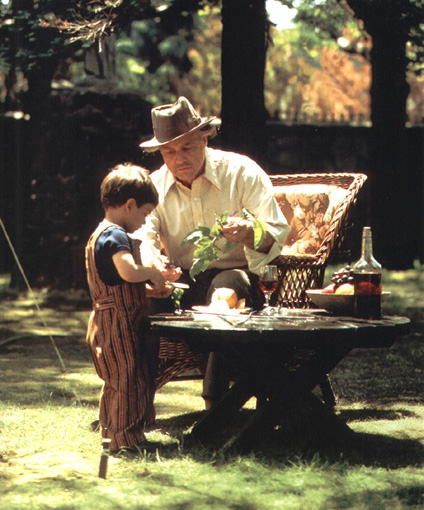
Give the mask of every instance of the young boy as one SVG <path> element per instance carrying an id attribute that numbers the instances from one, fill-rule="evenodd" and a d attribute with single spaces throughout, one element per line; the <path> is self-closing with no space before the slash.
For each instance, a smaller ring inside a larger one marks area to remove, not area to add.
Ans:
<path id="1" fill-rule="evenodd" d="M 137 264 L 132 252 L 132 242 L 128 235 L 141 227 L 158 202 L 157 192 L 145 169 L 124 163 L 113 168 L 101 183 L 101 200 L 106 216 L 91 236 L 86 247 L 86 262 L 87 276 L 93 307 L 88 326 L 87 339 L 98 375 L 104 382 L 100 399 L 100 422 L 102 437 L 111 439 L 111 453 L 117 453 L 123 448 L 148 449 L 149 445 L 143 431 L 144 425 L 154 420 L 155 414 L 153 403 L 154 395 L 154 375 L 149 367 L 154 361 L 148 353 L 149 349 L 138 330 L 141 317 L 146 314 L 145 308 L 147 294 L 156 297 L 167 297 L 173 289 L 165 284 L 165 278 L 158 270 Z M 145 281 L 149 281 L 150 287 L 145 287 Z"/>

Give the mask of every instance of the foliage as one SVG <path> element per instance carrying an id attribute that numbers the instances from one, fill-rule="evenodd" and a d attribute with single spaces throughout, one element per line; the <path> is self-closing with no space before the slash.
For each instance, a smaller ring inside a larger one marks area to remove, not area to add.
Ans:
<path id="1" fill-rule="evenodd" d="M 194 259 L 189 273 L 192 279 L 207 269 L 212 262 L 219 259 L 219 251 L 225 253 L 231 250 L 235 245 L 224 238 L 224 245 L 218 245 L 218 243 L 223 237 L 222 228 L 227 222 L 229 215 L 228 211 L 220 214 L 216 214 L 216 220 L 214 224 L 211 228 L 204 226 L 199 227 L 187 234 L 181 244 L 183 245 L 194 244 L 196 248 L 193 254 Z M 261 245 L 264 240 L 267 228 L 265 224 L 255 218 L 247 209 L 243 209 L 243 218 L 253 221 L 254 239 L 254 246 L 256 250 Z"/>
<path id="2" fill-rule="evenodd" d="M 398 30 L 406 35 L 407 45 L 406 55 L 409 61 L 409 68 L 418 75 L 422 74 L 424 67 L 424 4 L 423 0 L 389 0 L 383 3 L 371 0 L 339 0 L 340 2 L 348 5 L 353 11 L 358 19 L 362 20 L 368 31 L 378 31 L 381 27 L 382 16 L 384 16 L 384 22 L 391 24 L 391 28 Z"/>
<path id="3" fill-rule="evenodd" d="M 388 0 L 384 3 L 374 0 L 298 0 L 294 2 L 290 0 L 279 0 L 284 4 L 298 9 L 294 21 L 309 26 L 321 40 L 331 40 L 337 42 L 341 38 L 346 38 L 346 30 L 350 35 L 342 49 L 351 53 L 359 53 L 369 58 L 369 36 L 366 30 L 365 24 L 371 16 L 376 15 L 374 22 L 378 25 L 380 16 L 393 17 L 400 23 L 408 35 L 408 44 L 407 53 L 410 63 L 410 69 L 419 75 L 423 69 L 424 61 L 424 0 Z M 365 41 L 367 48 L 363 48 Z"/>
<path id="4" fill-rule="evenodd" d="M 41 104 L 40 99 L 42 95 L 50 92 L 50 83 L 59 65 L 64 63 L 70 58 L 78 62 L 83 56 L 82 49 L 88 47 L 89 43 L 78 42 L 73 45 L 69 44 L 68 38 L 61 34 L 53 24 L 54 17 L 52 13 L 53 9 L 64 18 L 73 19 L 75 10 L 79 2 L 75 0 L 65 1 L 40 0 L 40 2 L 11 0 L 8 5 L 3 5 L 0 17 L 0 75 L 5 76 L 1 93 L 2 99 L 8 101 L 7 107 L 13 109 L 24 108 L 25 97 L 31 94 L 39 96 L 35 103 Z M 32 85 L 35 90 L 30 90 Z"/>
<path id="5" fill-rule="evenodd" d="M 422 0 L 391 0 L 387 3 L 368 0 L 300 0 L 293 1 L 280 0 L 284 4 L 297 9 L 297 14 L 294 19 L 296 29 L 300 28 L 306 35 L 299 34 L 297 41 L 312 55 L 315 49 L 321 52 L 323 47 L 331 48 L 333 53 L 331 69 L 322 60 L 326 60 L 330 52 L 320 58 L 321 72 L 317 74 L 312 71 L 307 71 L 310 86 L 322 92 L 321 97 L 337 97 L 333 108 L 330 102 L 326 107 L 331 109 L 331 115 L 327 110 L 326 117 L 349 117 L 352 113 L 369 119 L 369 98 L 365 103 L 361 103 L 370 83 L 370 53 L 372 44 L 369 32 L 370 23 L 374 24 L 377 31 L 383 17 L 392 19 L 407 36 L 406 55 L 409 61 L 407 80 L 411 87 L 411 92 L 407 105 L 409 118 L 412 122 L 421 120 L 423 112 L 422 97 L 423 90 L 420 76 L 424 61 L 424 4 Z M 318 115 L 324 108 L 314 100 L 311 105 L 302 107 Z M 301 86 L 297 84 L 289 90 L 295 89 L 297 98 L 302 97 Z M 303 110 L 296 103 L 293 108 L 294 113 Z M 336 60 L 341 64 L 337 71 L 335 66 Z M 361 86 L 361 79 L 365 75 L 365 83 Z M 349 75 L 350 79 L 340 79 Z M 288 103 L 283 100 L 283 107 Z"/>
<path id="6" fill-rule="evenodd" d="M 84 58 L 84 54 L 78 50 L 90 48 L 95 41 L 101 51 L 103 38 L 113 33 L 122 34 L 121 48 L 125 51 L 133 52 L 132 58 L 136 57 L 141 59 L 141 63 L 129 60 L 129 69 L 136 74 L 144 74 L 144 67 L 151 73 L 163 65 L 157 77 L 151 78 L 147 72 L 144 76 L 144 88 L 150 90 L 165 88 L 164 83 L 169 81 L 169 75 L 177 69 L 177 74 L 185 73 L 190 69 L 191 64 L 186 54 L 188 49 L 187 42 L 192 39 L 192 13 L 199 10 L 200 0 L 178 0 L 168 1 L 146 0 L 142 1 L 102 0 L 86 2 L 58 0 L 46 0 L 22 2 L 11 0 L 8 5 L 1 5 L 0 40 L 0 69 L 7 73 L 5 82 L 9 90 L 2 94 L 13 99 L 16 86 L 17 73 L 22 72 L 26 78 L 32 72 L 42 71 L 45 79 L 49 84 L 59 64 L 70 58 L 74 60 Z M 139 44 L 134 44 L 130 38 L 131 30 L 135 30 L 135 35 Z M 136 89 L 138 84 L 136 79 L 131 78 Z M 159 99 L 153 95 L 152 100 Z"/>
<path id="7" fill-rule="evenodd" d="M 178 310 L 180 308 L 181 304 L 181 299 L 184 293 L 184 289 L 179 288 L 175 288 L 170 296 L 176 310 L 177 309 Z"/>
<path id="8" fill-rule="evenodd" d="M 0 46 L 0 68 L 7 71 L 13 67 L 16 92 L 25 88 L 22 78 L 27 74 L 42 69 L 45 74 L 47 63 L 51 74 L 65 59 L 80 60 L 83 56 L 81 50 L 91 46 L 95 40 L 113 32 L 118 35 L 116 50 L 117 71 L 121 88 L 136 90 L 146 99 L 154 104 L 173 101 L 180 95 L 187 95 L 203 115 L 219 115 L 221 82 L 220 69 L 221 22 L 220 1 L 183 0 L 145 1 L 100 0 L 91 2 L 41 0 L 22 4 L 15 2 L 1 5 Z M 269 48 L 265 82 L 266 105 L 271 117 L 300 117 L 347 118 L 352 115 L 369 118 L 369 100 L 367 96 L 370 72 L 369 55 L 371 42 L 361 20 L 356 17 L 346 0 L 293 1 L 281 0 L 283 4 L 296 8 L 295 28 L 282 31 L 272 30 L 272 44 Z M 421 120 L 423 111 L 422 98 L 424 93 L 420 77 L 414 78 L 421 72 L 422 50 L 422 0 L 412 0 L 403 4 L 403 20 L 410 33 L 407 49 L 410 63 L 408 78 L 412 90 L 408 105 L 411 120 Z M 351 5 L 360 3 L 349 0 Z M 365 5 L 373 2 L 361 1 Z"/>
<path id="9" fill-rule="evenodd" d="M 117 43 L 117 67 L 120 86 L 124 89 L 135 89 L 149 101 L 155 104 L 174 102 L 175 98 L 183 95 L 188 96 L 195 107 L 204 115 L 219 114 L 220 100 L 220 35 L 221 31 L 220 12 L 218 8 L 206 4 L 196 13 L 180 12 L 173 15 L 180 18 L 180 22 L 175 24 L 173 31 L 165 30 L 161 18 L 133 22 L 129 28 L 121 33 Z"/>
<path id="10" fill-rule="evenodd" d="M 272 32 L 273 44 L 269 51 L 266 74 L 265 91 L 267 105 L 272 117 L 299 117 L 303 115 L 326 119 L 347 119 L 351 115 L 369 117 L 369 101 L 370 65 L 362 56 L 346 54 L 335 42 L 323 40 L 317 37 L 312 37 L 313 32 L 309 32 L 300 26 L 290 30 Z"/>

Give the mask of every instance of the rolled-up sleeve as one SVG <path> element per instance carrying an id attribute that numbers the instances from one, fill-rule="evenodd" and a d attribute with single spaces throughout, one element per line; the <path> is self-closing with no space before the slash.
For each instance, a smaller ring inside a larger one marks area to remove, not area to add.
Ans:
<path id="1" fill-rule="evenodd" d="M 281 254 L 283 245 L 290 231 L 290 227 L 286 219 L 273 195 L 273 187 L 269 178 L 261 168 L 252 161 L 243 171 L 244 177 L 242 181 L 242 197 L 243 207 L 247 209 L 259 220 L 266 224 L 267 230 L 274 240 L 274 242 L 268 253 L 264 253 L 245 247 L 245 254 L 249 268 L 253 272 L 258 273 L 261 266 L 268 264 L 274 259 Z"/>

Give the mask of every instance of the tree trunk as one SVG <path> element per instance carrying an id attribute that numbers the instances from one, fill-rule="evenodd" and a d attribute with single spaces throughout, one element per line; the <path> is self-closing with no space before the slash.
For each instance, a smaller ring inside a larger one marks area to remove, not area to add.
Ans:
<path id="1" fill-rule="evenodd" d="M 406 55 L 406 43 L 409 29 L 402 22 L 402 3 L 395 0 L 347 0 L 357 16 L 364 21 L 365 28 L 372 38 L 373 44 L 371 54 L 372 71 L 371 100 L 372 140 L 372 170 L 369 181 L 371 201 L 371 223 L 374 228 L 374 249 L 377 259 L 388 269 L 406 269 L 412 267 L 419 250 L 418 242 L 420 227 L 422 223 L 419 204 L 421 203 L 420 188 L 417 172 L 410 163 L 406 121 L 406 105 L 409 89 L 406 79 L 407 60 Z"/>
<path id="2" fill-rule="evenodd" d="M 227 149 L 246 154 L 260 162 L 264 160 L 266 152 L 266 112 L 264 102 L 264 78 L 267 35 L 267 18 L 265 6 L 265 0 L 223 0 L 222 15 L 223 30 L 222 35 L 222 109 L 221 113 L 222 121 L 222 145 Z"/>
<path id="3" fill-rule="evenodd" d="M 372 106 L 372 125 L 373 157 L 375 175 L 372 183 L 372 202 L 371 209 L 376 231 L 376 252 L 382 262 L 387 268 L 404 269 L 412 267 L 418 251 L 417 241 L 419 210 L 419 195 L 413 168 L 409 160 L 408 141 L 406 123 L 406 102 L 409 90 L 406 80 L 406 60 L 405 56 L 406 44 L 405 35 L 392 19 L 373 33 L 372 66 L 372 86 L 371 90 Z"/>

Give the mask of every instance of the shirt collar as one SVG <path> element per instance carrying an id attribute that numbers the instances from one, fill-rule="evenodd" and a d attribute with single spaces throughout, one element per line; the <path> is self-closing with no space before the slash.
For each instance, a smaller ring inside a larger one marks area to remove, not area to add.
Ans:
<path id="1" fill-rule="evenodd" d="M 219 189 L 221 189 L 221 185 L 218 176 L 218 162 L 214 159 L 213 154 L 213 150 L 206 147 L 206 153 L 205 168 L 204 177 L 208 179 L 211 183 Z"/>

